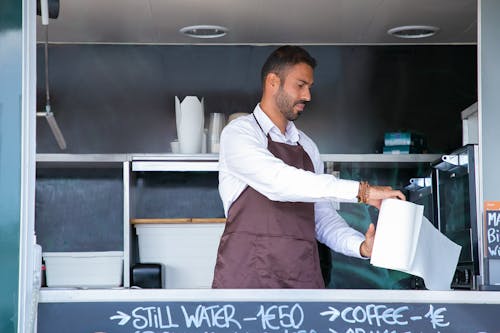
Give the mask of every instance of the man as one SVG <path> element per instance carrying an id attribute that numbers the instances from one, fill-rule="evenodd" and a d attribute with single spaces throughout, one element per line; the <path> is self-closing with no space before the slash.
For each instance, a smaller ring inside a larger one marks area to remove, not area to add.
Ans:
<path id="1" fill-rule="evenodd" d="M 260 102 L 250 115 L 235 119 L 225 127 L 221 135 L 219 169 L 219 189 L 227 218 L 227 223 L 219 245 L 213 284 L 213 288 L 325 288 L 320 268 L 316 239 L 338 252 L 355 257 L 370 257 L 376 228 L 371 224 L 364 236 L 350 227 L 333 208 L 329 200 L 348 201 L 360 201 L 380 208 L 381 199 L 390 198 L 406 199 L 403 194 L 389 187 L 371 186 L 364 182 L 338 179 L 331 175 L 323 174 L 323 165 L 317 147 L 311 139 L 295 127 L 293 121 L 298 118 L 311 98 L 310 89 L 313 84 L 313 71 L 317 63 L 304 49 L 294 46 L 283 46 L 274 51 L 267 60 L 262 69 L 263 94 Z"/>

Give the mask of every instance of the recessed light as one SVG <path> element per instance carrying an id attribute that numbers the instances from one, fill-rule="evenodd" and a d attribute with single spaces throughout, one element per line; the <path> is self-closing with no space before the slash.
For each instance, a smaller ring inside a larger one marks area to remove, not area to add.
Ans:
<path id="1" fill-rule="evenodd" d="M 424 38 L 432 36 L 436 34 L 440 29 L 434 26 L 414 25 L 409 25 L 407 26 L 401 26 L 393 28 L 387 31 L 387 33 L 396 37 L 409 39 L 416 38 Z"/>
<path id="2" fill-rule="evenodd" d="M 217 38 L 222 37 L 226 35 L 229 29 L 225 27 L 221 26 L 211 25 L 194 25 L 192 26 L 187 26 L 180 29 L 179 32 L 190 37 L 197 38 Z"/>

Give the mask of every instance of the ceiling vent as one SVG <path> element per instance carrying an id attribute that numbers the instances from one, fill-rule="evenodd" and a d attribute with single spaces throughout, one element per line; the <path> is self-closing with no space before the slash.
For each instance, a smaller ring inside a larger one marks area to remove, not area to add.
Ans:
<path id="1" fill-rule="evenodd" d="M 212 38 L 219 38 L 225 36 L 228 32 L 228 28 L 222 26 L 210 25 L 196 25 L 192 26 L 182 27 L 179 32 L 187 36 L 195 38 L 207 39 Z"/>
<path id="2" fill-rule="evenodd" d="M 401 26 L 393 28 L 387 31 L 388 34 L 399 38 L 413 39 L 430 37 L 436 34 L 440 29 L 434 26 L 414 25 L 410 25 L 408 26 Z"/>

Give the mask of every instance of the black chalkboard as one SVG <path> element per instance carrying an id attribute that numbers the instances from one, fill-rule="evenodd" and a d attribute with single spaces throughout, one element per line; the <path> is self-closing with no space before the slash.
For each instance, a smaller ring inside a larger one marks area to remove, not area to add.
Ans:
<path id="1" fill-rule="evenodd" d="M 486 256 L 489 258 L 500 258 L 500 202 L 485 202 L 485 222 L 484 226 L 485 230 L 486 250 Z"/>
<path id="2" fill-rule="evenodd" d="M 101 303 L 44 303 L 39 305 L 38 333 L 68 332 L 77 333 L 102 332 L 111 333 L 212 333 L 262 333 L 266 332 L 293 333 L 423 333 L 450 333 L 494 333 L 500 331 L 500 320 L 498 316 L 500 305 L 495 304 L 391 303 L 311 302 L 99 302 Z"/>

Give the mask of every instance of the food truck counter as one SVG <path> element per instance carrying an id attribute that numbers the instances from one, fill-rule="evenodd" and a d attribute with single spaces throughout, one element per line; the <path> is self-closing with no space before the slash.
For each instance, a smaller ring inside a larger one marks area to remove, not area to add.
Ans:
<path id="1" fill-rule="evenodd" d="M 499 332 L 500 320 L 497 313 L 500 308 L 498 293 L 482 291 L 352 290 L 264 290 L 160 289 L 66 290 L 43 289 L 40 296 L 38 323 L 38 333 L 61 332 L 71 328 L 71 332 L 123 332 L 146 333 L 185 332 L 328 332 L 332 333 L 403 332 Z"/>

